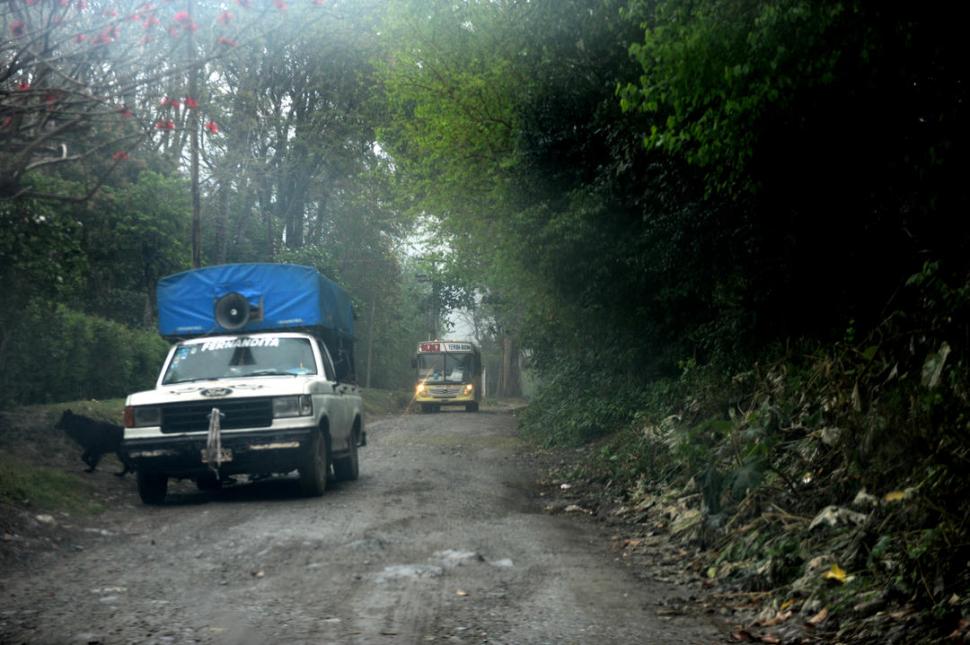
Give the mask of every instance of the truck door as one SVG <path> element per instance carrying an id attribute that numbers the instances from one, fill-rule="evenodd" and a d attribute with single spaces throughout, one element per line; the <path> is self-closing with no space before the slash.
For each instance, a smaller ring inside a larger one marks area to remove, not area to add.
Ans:
<path id="1" fill-rule="evenodd" d="M 321 355 L 324 365 L 326 378 L 330 385 L 331 392 L 324 392 L 328 402 L 326 408 L 330 425 L 330 430 L 334 445 L 331 449 L 342 450 L 348 447 L 348 441 L 353 420 L 353 400 L 351 395 L 356 393 L 356 388 L 351 384 L 337 381 L 333 362 L 326 344 L 321 341 L 320 345 Z"/>

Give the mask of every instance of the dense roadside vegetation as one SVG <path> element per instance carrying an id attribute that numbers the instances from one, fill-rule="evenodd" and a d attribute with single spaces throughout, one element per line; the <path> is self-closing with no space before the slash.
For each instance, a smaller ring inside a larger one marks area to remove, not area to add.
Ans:
<path id="1" fill-rule="evenodd" d="M 7 292 L 0 306 L 0 405 L 121 396 L 152 383 L 166 345 L 155 335 L 154 287 L 160 277 L 191 268 L 197 250 L 204 265 L 231 262 L 293 262 L 315 266 L 353 293 L 357 315 L 359 379 L 367 387 L 410 388 L 409 357 L 428 329 L 425 287 L 414 280 L 421 268 L 402 251 L 411 222 L 390 207 L 388 161 L 374 146 L 380 89 L 371 71 L 377 44 L 370 32 L 379 16 L 370 2 L 331 8 L 322 3 L 241 3 L 228 9 L 218 3 L 196 2 L 191 16 L 184 6 L 121 2 L 63 3 L 7 3 L 0 11 L 0 173 L 0 280 Z M 195 158 L 200 165 L 201 235 L 193 242 L 193 188 L 189 170 Z"/>
<path id="2" fill-rule="evenodd" d="M 489 348 L 490 373 L 519 352 L 537 384 L 522 430 L 548 446 L 594 445 L 596 458 L 574 473 L 634 507 L 649 498 L 692 499 L 685 509 L 691 542 L 707 549 L 714 576 L 747 589 L 770 590 L 791 609 L 832 612 L 831 625 L 893 607 L 901 625 L 930 639 L 965 627 L 970 608 L 967 441 L 970 248 L 967 45 L 954 9 L 850 0 L 591 0 L 451 2 L 397 0 L 386 2 L 240 3 L 228 19 L 216 3 L 196 2 L 201 29 L 189 29 L 177 3 L 151 12 L 166 26 L 155 45 L 124 41 L 102 4 L 63 23 L 37 21 L 50 2 L 1 9 L 0 146 L 0 189 L 0 281 L 10 292 L 0 305 L 0 401 L 18 403 L 115 396 L 148 379 L 162 349 L 153 334 L 153 288 L 160 276 L 192 266 L 192 158 L 201 161 L 201 262 L 288 261 L 314 265 L 349 288 L 358 306 L 358 371 L 368 386 L 406 388 L 413 343 L 428 334 L 428 312 L 465 305 L 476 334 Z M 85 63 L 72 71 L 108 102 L 95 102 L 51 71 L 37 48 L 55 42 L 60 24 L 82 24 L 109 39 L 91 50 L 69 49 Z M 124 43 L 148 48 L 156 76 L 138 76 L 122 95 L 113 79 L 131 70 L 102 52 Z M 50 141 L 50 112 L 85 115 Z M 930 611 L 932 625 L 915 624 L 900 607 Z M 153 28 L 147 13 L 131 6 L 145 30 Z M 432 242 L 415 251 L 415 230 Z"/>
<path id="3" fill-rule="evenodd" d="M 916 625 L 897 612 L 913 638 L 935 639 L 963 626 L 968 594 L 967 435 L 968 242 L 967 115 L 966 45 L 949 10 L 864 2 L 646 1 L 575 0 L 555 3 L 401 3 L 386 36 L 393 48 L 383 72 L 393 117 L 382 136 L 419 208 L 437 213 L 462 268 L 486 284 L 494 316 L 519 338 L 543 384 L 524 418 L 524 430 L 546 444 L 575 445 L 596 440 L 599 458 L 576 474 L 608 486 L 609 495 L 634 502 L 650 494 L 689 498 L 694 543 L 710 547 L 726 581 L 756 590 L 773 589 L 788 609 L 832 612 L 831 628 L 860 605 L 865 616 L 895 604 L 933 610 L 937 623 Z"/>

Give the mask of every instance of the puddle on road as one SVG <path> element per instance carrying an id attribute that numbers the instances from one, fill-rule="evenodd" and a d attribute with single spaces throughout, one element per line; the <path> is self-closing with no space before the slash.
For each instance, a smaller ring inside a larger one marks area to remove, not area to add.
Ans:
<path id="1" fill-rule="evenodd" d="M 435 552 L 429 560 L 436 564 L 415 564 L 386 566 L 383 571 L 375 576 L 377 582 L 382 583 L 395 579 L 437 578 L 444 574 L 446 570 L 470 564 L 486 563 L 497 568 L 510 568 L 514 567 L 512 560 L 507 558 L 490 561 L 477 552 L 453 549 Z"/>
<path id="2" fill-rule="evenodd" d="M 382 572 L 377 575 L 375 579 L 379 583 L 383 583 L 389 580 L 399 579 L 435 578 L 440 576 L 445 572 L 441 566 L 418 564 L 410 565 L 396 565 L 386 566 Z"/>
<path id="3" fill-rule="evenodd" d="M 448 549 L 449 550 L 439 551 L 434 553 L 431 559 L 439 562 L 444 568 L 451 568 L 464 565 L 470 563 L 484 562 L 485 558 L 476 552 Z"/>

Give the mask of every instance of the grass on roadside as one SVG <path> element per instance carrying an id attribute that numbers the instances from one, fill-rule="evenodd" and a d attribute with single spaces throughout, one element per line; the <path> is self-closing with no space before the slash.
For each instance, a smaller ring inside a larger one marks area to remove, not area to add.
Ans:
<path id="1" fill-rule="evenodd" d="M 362 388 L 363 403 L 365 416 L 381 416 L 398 413 L 404 410 L 410 401 L 410 396 L 407 391 L 399 390 L 388 390 L 369 388 Z"/>
<path id="2" fill-rule="evenodd" d="M 102 505 L 93 499 L 90 483 L 73 474 L 54 468 L 35 465 L 4 455 L 0 459 L 0 502 L 14 506 L 40 511 L 63 511 L 75 514 L 94 514 L 104 510 Z"/>
<path id="3" fill-rule="evenodd" d="M 94 514 L 103 510 L 103 506 L 95 500 L 93 483 L 78 475 L 80 448 L 54 427 L 64 410 L 70 409 L 76 413 L 116 423 L 120 421 L 123 399 L 62 402 L 54 404 L 23 406 L 4 411 L 0 417 L 0 503 L 39 512 L 60 511 L 81 514 Z"/>

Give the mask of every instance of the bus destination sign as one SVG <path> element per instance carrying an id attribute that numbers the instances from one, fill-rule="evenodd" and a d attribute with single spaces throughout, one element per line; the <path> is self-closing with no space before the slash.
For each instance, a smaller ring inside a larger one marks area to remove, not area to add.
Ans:
<path id="1" fill-rule="evenodd" d="M 473 351 L 473 347 L 471 343 L 448 342 L 423 342 L 419 344 L 419 352 L 426 353 L 453 352 L 469 352 Z"/>

